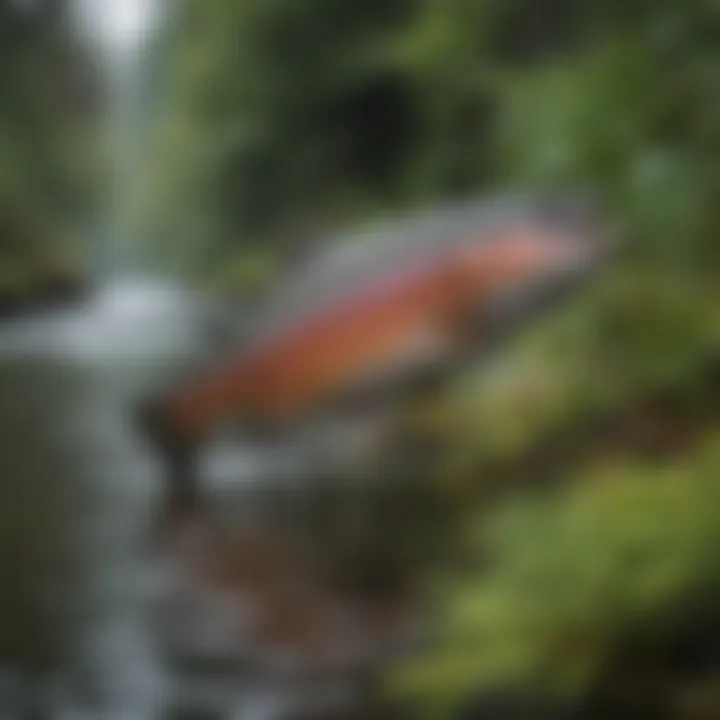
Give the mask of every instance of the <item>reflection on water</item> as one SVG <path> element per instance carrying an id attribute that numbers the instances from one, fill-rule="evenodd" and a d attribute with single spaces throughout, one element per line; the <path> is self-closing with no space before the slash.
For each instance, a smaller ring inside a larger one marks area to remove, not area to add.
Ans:
<path id="1" fill-rule="evenodd" d="M 81 310 L 9 324 L 0 330 L 0 537 L 0 708 L 13 716 L 45 711 L 50 718 L 85 711 L 92 717 L 150 717 L 169 686 L 155 658 L 146 623 L 149 570 L 143 566 L 145 533 L 153 506 L 156 468 L 127 423 L 127 408 L 137 395 L 158 382 L 172 364 L 186 361 L 201 350 L 203 315 L 198 302 L 163 286 L 140 284 L 110 287 Z"/>

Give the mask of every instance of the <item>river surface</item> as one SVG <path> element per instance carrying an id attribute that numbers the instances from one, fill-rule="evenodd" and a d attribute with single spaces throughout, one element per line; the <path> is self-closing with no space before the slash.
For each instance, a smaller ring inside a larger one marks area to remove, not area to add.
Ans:
<path id="1" fill-rule="evenodd" d="M 130 409 L 135 401 L 181 366 L 194 361 L 205 351 L 209 309 L 204 302 L 172 287 L 153 282 L 110 283 L 81 308 L 6 323 L 0 329 L 0 718 L 155 718 L 176 694 L 177 682 L 160 663 L 150 616 L 157 575 L 149 564 L 146 541 L 160 491 L 155 460 L 132 429 Z"/>

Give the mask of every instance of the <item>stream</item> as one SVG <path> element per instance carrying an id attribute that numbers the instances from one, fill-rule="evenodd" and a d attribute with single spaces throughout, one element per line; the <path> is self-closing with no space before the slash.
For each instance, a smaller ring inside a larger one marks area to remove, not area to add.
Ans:
<path id="1" fill-rule="evenodd" d="M 84 308 L 6 323 L 0 330 L 0 423 L 3 443 L 0 458 L 0 681 L 0 717 L 74 717 L 83 712 L 92 717 L 153 718 L 172 692 L 171 680 L 158 661 L 151 637 L 149 615 L 157 573 L 148 565 L 147 533 L 158 498 L 158 467 L 129 424 L 131 405 L 177 366 L 196 358 L 203 348 L 206 316 L 201 302 L 173 288 L 150 282 L 123 282 L 103 288 Z"/>

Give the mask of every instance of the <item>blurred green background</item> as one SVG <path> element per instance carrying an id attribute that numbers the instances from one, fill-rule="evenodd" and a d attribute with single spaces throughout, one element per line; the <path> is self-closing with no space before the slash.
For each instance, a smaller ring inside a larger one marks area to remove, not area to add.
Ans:
<path id="1" fill-rule="evenodd" d="M 437 483 L 458 505 L 453 559 L 426 579 L 445 631 L 432 651 L 388 677 L 388 691 L 441 719 L 497 688 L 522 689 L 555 702 L 595 698 L 607 717 L 667 717 L 720 718 L 720 441 L 716 428 L 720 406 L 720 7 L 718 0 L 362 0 L 178 0 L 151 49 L 155 78 L 146 151 L 129 207 L 141 266 L 164 270 L 236 297 L 269 283 L 286 255 L 310 239 L 396 211 L 496 189 L 591 187 L 601 195 L 624 240 L 620 259 L 570 302 L 503 350 L 490 365 L 457 380 L 448 398 L 451 427 Z M 62 3 L 40 3 L 32 14 L 5 0 L 0 5 L 0 304 L 10 304 L 61 275 L 85 283 L 94 260 L 92 225 L 104 181 L 102 153 L 97 142 L 103 98 L 81 45 L 64 34 Z"/>
<path id="2" fill-rule="evenodd" d="M 85 266 L 85 251 L 79 238 L 92 220 L 92 209 L 98 198 L 102 167 L 98 130 L 99 91 L 96 74 L 88 52 L 68 34 L 70 9 L 67 3 L 55 2 L 28 3 L 4 0 L 0 7 L 0 312 L 11 312 L 19 307 L 77 291 Z"/>

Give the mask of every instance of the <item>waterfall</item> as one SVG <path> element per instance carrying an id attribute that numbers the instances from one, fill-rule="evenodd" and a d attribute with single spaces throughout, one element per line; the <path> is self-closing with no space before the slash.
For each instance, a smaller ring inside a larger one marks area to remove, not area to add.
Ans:
<path id="1" fill-rule="evenodd" d="M 133 261 L 133 239 L 127 222 L 132 189 L 141 167 L 142 147 L 141 147 L 147 74 L 146 70 L 148 45 L 159 29 L 163 15 L 163 0 L 73 0 L 76 29 L 89 43 L 96 56 L 103 86 L 104 104 L 104 134 L 109 171 L 109 179 L 100 231 L 97 262 L 101 274 L 116 274 L 129 271 Z"/>

